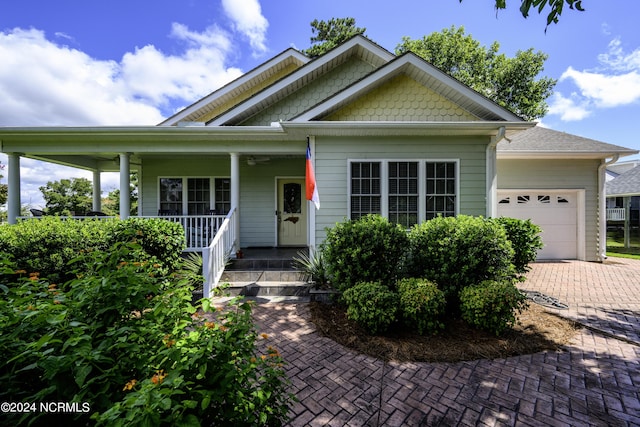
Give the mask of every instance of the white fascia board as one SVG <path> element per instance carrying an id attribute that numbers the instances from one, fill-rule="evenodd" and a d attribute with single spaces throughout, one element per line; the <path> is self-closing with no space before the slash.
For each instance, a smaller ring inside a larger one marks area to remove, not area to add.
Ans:
<path id="1" fill-rule="evenodd" d="M 535 125 L 535 123 L 525 122 L 479 121 L 457 122 L 375 122 L 322 121 L 296 122 L 289 121 L 281 123 L 282 128 L 291 136 L 305 132 L 317 135 L 343 135 L 366 136 L 395 135 L 486 135 L 493 136 L 497 134 L 500 128 L 504 127 L 508 132 L 525 130 Z"/>
<path id="2" fill-rule="evenodd" d="M 610 158 L 617 155 L 620 156 L 626 156 L 639 153 L 637 151 L 605 152 L 591 152 L 569 151 L 503 151 L 497 150 L 497 160 L 506 159 L 520 159 L 524 160 L 543 159 L 603 159 Z"/>
<path id="3" fill-rule="evenodd" d="M 441 85 L 448 86 L 482 107 L 507 121 L 522 121 L 522 119 L 455 79 L 443 72 L 416 55 L 410 52 L 385 65 L 368 76 L 325 101 L 319 104 L 296 117 L 292 121 L 311 121 L 337 105 L 366 92 L 369 88 L 376 87 L 381 80 L 386 80 L 397 75 L 407 67 L 414 67 Z"/>
<path id="4" fill-rule="evenodd" d="M 302 53 L 292 48 L 289 48 L 273 58 L 240 76 L 226 85 L 208 95 L 163 121 L 157 126 L 173 126 L 179 123 L 183 119 L 209 104 L 214 100 L 223 96 L 235 90 L 252 79 L 279 63 L 292 58 L 304 64 L 308 63 L 311 59 Z"/>
<path id="5" fill-rule="evenodd" d="M 263 91 L 248 99 L 207 124 L 207 126 L 220 126 L 232 119 L 244 111 L 264 101 L 274 94 L 282 90 L 304 76 L 320 69 L 328 63 L 359 45 L 387 61 L 391 61 L 395 56 L 389 52 L 362 36 L 357 36 L 325 54 L 313 60 L 280 81 Z"/>

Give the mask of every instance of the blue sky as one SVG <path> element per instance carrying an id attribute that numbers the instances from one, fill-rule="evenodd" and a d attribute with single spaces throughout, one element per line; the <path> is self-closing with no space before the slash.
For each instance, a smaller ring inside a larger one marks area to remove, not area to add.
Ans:
<path id="1" fill-rule="evenodd" d="M 636 29 L 640 3 L 635 0 L 584 1 L 585 13 L 566 9 L 559 23 L 546 28 L 546 14 L 539 16 L 534 10 L 528 20 L 519 15 L 519 1 L 509 0 L 507 10 L 495 12 L 493 0 L 400 0 L 393 1 L 325 0 L 318 2 L 283 0 L 132 0 L 90 1 L 84 0 L 4 0 L 0 22 L 0 126 L 52 126 L 153 125 L 289 47 L 304 49 L 310 46 L 311 20 L 354 16 L 358 26 L 366 27 L 366 36 L 392 52 L 404 36 L 418 38 L 451 26 L 461 26 L 484 46 L 499 41 L 502 52 L 512 57 L 516 51 L 532 48 L 549 54 L 543 75 L 560 80 L 548 102 L 551 110 L 540 122 L 547 127 L 639 150 L 640 142 L 634 127 L 640 116 L 640 32 Z M 88 173 L 22 159 L 22 202 L 38 208 L 44 205 L 38 187 L 49 181 L 77 176 L 92 177 Z M 117 176 L 103 174 L 103 191 L 117 188 Z"/>

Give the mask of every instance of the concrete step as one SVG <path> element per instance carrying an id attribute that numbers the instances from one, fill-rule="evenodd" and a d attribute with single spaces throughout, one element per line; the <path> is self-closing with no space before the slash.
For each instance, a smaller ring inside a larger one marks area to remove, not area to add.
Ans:
<path id="1" fill-rule="evenodd" d="M 252 283 L 270 282 L 289 283 L 303 283 L 303 276 L 301 272 L 296 270 L 230 270 L 226 269 L 223 273 L 219 283 L 225 283 L 245 285 Z"/>

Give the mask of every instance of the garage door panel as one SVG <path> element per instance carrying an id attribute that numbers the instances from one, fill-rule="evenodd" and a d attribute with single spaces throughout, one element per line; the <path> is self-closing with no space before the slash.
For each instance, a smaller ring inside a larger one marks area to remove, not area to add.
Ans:
<path id="1" fill-rule="evenodd" d="M 538 253 L 538 259 L 577 259 L 578 226 L 577 213 L 577 196 L 576 192 L 548 193 L 541 191 L 532 191 L 499 191 L 498 215 L 503 216 L 530 220 L 535 224 L 541 227 L 542 231 L 541 236 L 544 246 Z"/>

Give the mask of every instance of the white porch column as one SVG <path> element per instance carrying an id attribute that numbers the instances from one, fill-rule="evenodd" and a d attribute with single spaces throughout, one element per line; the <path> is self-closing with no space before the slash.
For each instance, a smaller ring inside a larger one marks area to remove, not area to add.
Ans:
<path id="1" fill-rule="evenodd" d="M 92 209 L 94 211 L 101 211 L 101 174 L 99 170 L 95 170 L 93 173 L 93 180 L 92 182 L 93 186 L 92 190 L 93 194 Z"/>
<path id="2" fill-rule="evenodd" d="M 8 197 L 7 202 L 8 224 L 14 224 L 17 222 L 17 217 L 20 216 L 21 206 L 20 189 L 20 155 L 15 153 L 8 153 L 8 165 L 9 169 L 8 174 Z"/>
<path id="3" fill-rule="evenodd" d="M 231 209 L 236 208 L 236 228 L 235 232 L 236 238 L 236 250 L 240 249 L 240 205 L 239 207 L 240 199 L 240 172 L 239 153 L 230 153 L 231 187 Z"/>
<path id="4" fill-rule="evenodd" d="M 130 205 L 130 153 L 122 153 L 119 155 L 120 159 L 120 219 L 126 219 L 129 217 Z"/>

